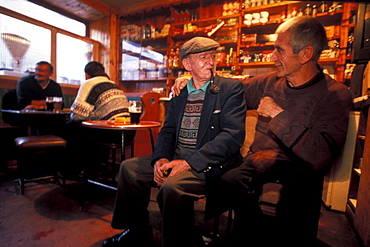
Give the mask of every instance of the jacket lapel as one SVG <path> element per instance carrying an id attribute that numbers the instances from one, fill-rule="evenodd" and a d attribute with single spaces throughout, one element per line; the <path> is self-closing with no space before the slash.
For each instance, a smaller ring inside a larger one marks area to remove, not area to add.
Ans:
<path id="1" fill-rule="evenodd" d="M 217 94 L 212 94 L 209 89 L 210 87 L 209 85 L 207 88 L 205 97 L 202 110 L 201 119 L 199 126 L 197 140 L 197 144 L 196 148 L 197 148 L 201 145 L 202 141 L 207 133 L 208 133 L 208 128 L 210 127 L 210 123 L 214 108 L 215 103 L 217 98 Z"/>
<path id="2" fill-rule="evenodd" d="M 179 97 L 178 95 L 180 103 L 176 109 L 175 113 L 176 119 L 176 144 L 178 141 L 179 131 L 181 127 L 181 123 L 182 121 L 183 115 L 187 101 L 188 94 L 186 88 L 182 90 L 181 91 Z"/>

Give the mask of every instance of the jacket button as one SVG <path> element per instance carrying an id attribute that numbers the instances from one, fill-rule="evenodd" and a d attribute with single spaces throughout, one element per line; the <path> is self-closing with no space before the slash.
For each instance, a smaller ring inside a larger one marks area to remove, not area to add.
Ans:
<path id="1" fill-rule="evenodd" d="M 212 126 L 211 125 L 211 129 L 214 129 L 216 127 Z"/>

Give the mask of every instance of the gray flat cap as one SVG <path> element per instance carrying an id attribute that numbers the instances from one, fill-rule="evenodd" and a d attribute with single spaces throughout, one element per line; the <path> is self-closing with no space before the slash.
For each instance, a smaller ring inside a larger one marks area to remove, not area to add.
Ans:
<path id="1" fill-rule="evenodd" d="M 198 53 L 206 51 L 213 49 L 215 49 L 221 45 L 217 42 L 209 38 L 203 37 L 194 37 L 182 45 L 180 49 L 180 60 L 184 59 L 187 55 L 192 54 Z"/>

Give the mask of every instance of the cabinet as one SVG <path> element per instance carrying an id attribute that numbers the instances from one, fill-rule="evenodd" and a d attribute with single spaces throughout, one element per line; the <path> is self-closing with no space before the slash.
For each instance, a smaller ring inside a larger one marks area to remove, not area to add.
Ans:
<path id="1" fill-rule="evenodd" d="M 356 111 L 351 111 L 349 117 L 349 121 L 347 135 L 345 144 L 342 151 L 339 157 L 334 160 L 328 173 L 324 179 L 324 183 L 322 197 L 323 201 L 327 207 L 331 209 L 336 211 L 345 212 L 347 207 L 350 180 L 352 172 L 352 166 L 351 166 L 354 156 L 355 145 L 357 138 L 358 127 L 360 115 L 360 112 Z"/>
<path id="2" fill-rule="evenodd" d="M 368 3 L 360 3 L 358 9 L 357 20 L 357 24 L 355 36 L 356 38 L 354 41 L 354 54 L 353 59 L 356 61 L 368 61 L 370 56 L 370 15 L 370 4 Z"/>
<path id="3" fill-rule="evenodd" d="M 160 53 L 163 57 L 163 61 L 154 63 L 153 67 L 146 67 L 139 62 L 138 68 L 131 80 L 145 82 L 156 80 L 162 80 L 167 86 L 171 86 L 174 79 L 185 72 L 180 63 L 173 63 L 177 51 L 183 43 L 195 36 L 207 36 L 219 42 L 221 46 L 217 52 L 218 65 L 217 69 L 218 73 L 227 76 L 247 75 L 252 76 L 274 69 L 274 64 L 270 61 L 274 40 L 274 33 L 279 24 L 291 17 L 302 14 L 309 14 L 319 19 L 327 29 L 330 49 L 324 52 L 319 61 L 323 68 L 340 82 L 344 82 L 344 70 L 351 57 L 347 55 L 349 41 L 348 37 L 352 33 L 354 25 L 352 17 L 358 8 L 356 3 L 348 3 L 326 2 L 321 11 L 321 2 L 267 0 L 269 1 L 241 0 L 233 2 L 223 1 L 217 4 L 209 0 L 201 0 L 197 1 L 185 1 L 162 7 L 149 13 L 143 13 L 122 18 L 122 26 L 134 25 L 141 30 L 136 30 L 136 40 L 132 40 L 142 49 L 150 47 L 152 51 Z M 147 63 L 148 57 L 143 56 L 142 52 L 138 52 L 137 58 Z M 127 69 L 123 58 L 122 67 L 122 73 Z M 123 55 L 129 54 L 123 50 Z"/>
<path id="4" fill-rule="evenodd" d="M 358 130 L 352 170 L 348 203 L 347 212 L 355 227 L 365 246 L 370 246 L 370 214 L 369 210 L 370 206 L 370 147 L 370 123 L 369 118 L 370 114 L 370 99 L 366 97 L 364 99 L 355 103 L 355 109 L 360 112 L 360 118 Z"/>

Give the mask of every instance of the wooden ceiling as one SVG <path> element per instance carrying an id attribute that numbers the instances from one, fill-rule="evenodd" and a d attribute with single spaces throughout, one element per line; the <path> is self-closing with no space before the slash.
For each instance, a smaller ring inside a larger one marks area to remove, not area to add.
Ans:
<path id="1" fill-rule="evenodd" d="M 79 20 L 84 22 L 88 22 L 95 21 L 102 18 L 109 16 L 111 14 L 115 14 L 122 18 L 126 16 L 135 14 L 141 12 L 145 11 L 149 11 L 160 8 L 167 7 L 172 4 L 180 4 L 183 2 L 195 1 L 193 0 L 180 1 L 178 0 L 112 0 L 28 0 L 40 5 L 58 12 L 62 14 Z"/>
<path id="2" fill-rule="evenodd" d="M 147 14 L 152 13 L 172 5 L 177 5 L 186 4 L 190 2 L 198 4 L 200 2 L 217 3 L 219 4 L 228 0 L 154 0 L 28 0 L 65 15 L 87 23 L 93 21 L 95 21 L 108 16 L 111 14 L 115 14 L 121 18 L 125 18 L 125 17 L 143 13 Z M 367 1 L 369 0 L 344 0 L 348 2 L 356 2 Z M 335 0 L 328 0 L 333 1 Z"/>

